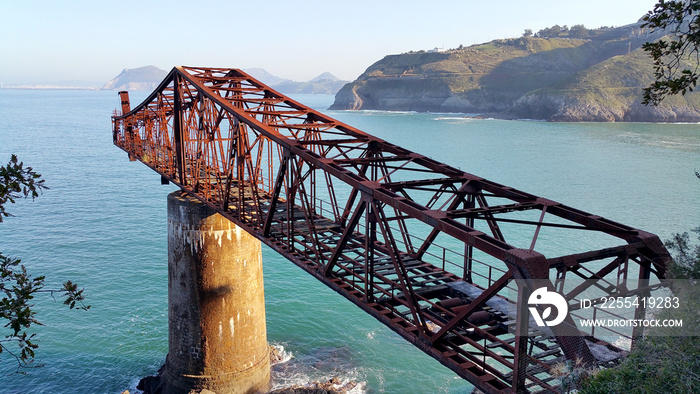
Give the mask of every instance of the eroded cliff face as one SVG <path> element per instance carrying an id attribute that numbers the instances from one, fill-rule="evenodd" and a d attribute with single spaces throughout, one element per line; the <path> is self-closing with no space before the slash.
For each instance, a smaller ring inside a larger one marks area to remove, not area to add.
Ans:
<path id="1" fill-rule="evenodd" d="M 502 113 L 502 117 L 514 119 L 534 119 L 558 122 L 700 122 L 700 110 L 692 98 L 682 97 L 676 97 L 657 107 L 641 105 L 641 88 L 637 93 L 630 95 L 628 99 L 593 100 L 582 99 L 583 94 L 578 95 L 574 92 L 539 92 L 526 95 L 517 100 L 510 109 Z M 603 97 L 606 93 L 598 93 L 598 96 Z"/>
<path id="2" fill-rule="evenodd" d="M 346 110 L 359 110 L 368 105 L 366 102 L 366 97 L 364 100 L 357 91 L 361 84 L 358 81 L 346 84 L 336 93 L 334 102 L 329 109 Z"/>
<path id="3" fill-rule="evenodd" d="M 331 109 L 370 110 L 383 110 L 414 111 L 422 112 L 443 110 L 448 111 L 460 111 L 471 105 L 467 101 L 458 99 L 445 82 L 437 79 L 412 77 L 396 77 L 373 80 L 358 81 L 345 85 L 337 94 Z"/>

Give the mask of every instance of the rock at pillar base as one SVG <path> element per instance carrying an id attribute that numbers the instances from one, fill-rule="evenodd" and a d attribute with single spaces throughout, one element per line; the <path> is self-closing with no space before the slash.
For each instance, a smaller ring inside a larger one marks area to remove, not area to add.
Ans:
<path id="1" fill-rule="evenodd" d="M 249 393 L 264 392 L 268 388 L 270 373 L 269 351 L 266 336 L 261 246 L 259 241 L 199 201 L 177 190 L 168 196 L 169 332 L 169 351 L 165 364 L 157 376 L 143 379 L 140 383 L 146 392 L 183 393 L 212 391 L 218 393 Z"/>

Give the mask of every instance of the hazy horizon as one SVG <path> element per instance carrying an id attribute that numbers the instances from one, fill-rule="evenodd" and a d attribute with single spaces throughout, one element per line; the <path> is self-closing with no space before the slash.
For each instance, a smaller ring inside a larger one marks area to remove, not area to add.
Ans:
<path id="1" fill-rule="evenodd" d="M 582 24 L 589 28 L 605 26 L 621 26 L 634 23 L 653 7 L 657 0 L 626 0 L 613 2 L 600 0 L 570 1 L 537 0 L 528 2 L 509 0 L 493 3 L 452 0 L 426 6 L 424 2 L 402 1 L 337 3 L 312 0 L 293 2 L 268 1 L 262 4 L 238 1 L 222 4 L 204 0 L 195 7 L 184 1 L 153 1 L 145 3 L 130 1 L 97 3 L 80 0 L 68 4 L 46 1 L 5 3 L 0 32 L 5 38 L 0 44 L 4 60 L 0 65 L 0 82 L 5 85 L 24 85 L 101 86 L 125 69 L 153 65 L 166 71 L 177 65 L 247 68 L 261 68 L 278 77 L 295 81 L 307 81 L 325 72 L 329 72 L 342 80 L 354 80 L 369 66 L 389 54 L 438 48 L 447 49 L 487 42 L 494 39 L 520 37 L 525 29 L 536 31 L 556 24 L 570 26 Z"/>

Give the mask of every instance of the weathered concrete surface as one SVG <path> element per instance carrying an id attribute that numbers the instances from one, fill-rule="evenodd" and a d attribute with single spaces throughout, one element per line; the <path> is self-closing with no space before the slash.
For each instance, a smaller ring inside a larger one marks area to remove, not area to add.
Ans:
<path id="1" fill-rule="evenodd" d="M 261 246 L 259 241 L 197 200 L 177 191 L 168 196 L 169 292 L 169 353 L 160 376 L 162 392 L 171 393 L 187 393 L 191 391 L 211 390 L 217 393 L 253 393 L 267 390 L 269 381 L 270 363 L 266 332 Z"/>

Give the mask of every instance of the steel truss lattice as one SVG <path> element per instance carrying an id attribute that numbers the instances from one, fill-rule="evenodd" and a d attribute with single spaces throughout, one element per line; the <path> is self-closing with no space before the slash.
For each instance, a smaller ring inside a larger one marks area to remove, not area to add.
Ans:
<path id="1" fill-rule="evenodd" d="M 588 364 L 611 364 L 626 352 L 578 328 L 571 316 L 552 330 L 534 330 L 526 302 L 536 282 L 563 294 L 574 312 L 580 295 L 592 288 L 604 297 L 647 293 L 664 274 L 669 254 L 655 235 L 475 176 L 392 144 L 329 117 L 279 93 L 238 69 L 175 67 L 144 102 L 131 111 L 126 92 L 122 92 L 122 111 L 113 116 L 114 144 L 191 195 L 198 198 L 485 392 L 558 391 L 557 380 L 550 371 L 557 362 L 579 359 Z M 583 247 L 576 237 L 604 238 L 612 244 L 596 250 L 577 250 L 549 257 L 559 241 L 573 234 L 573 247 Z"/>

